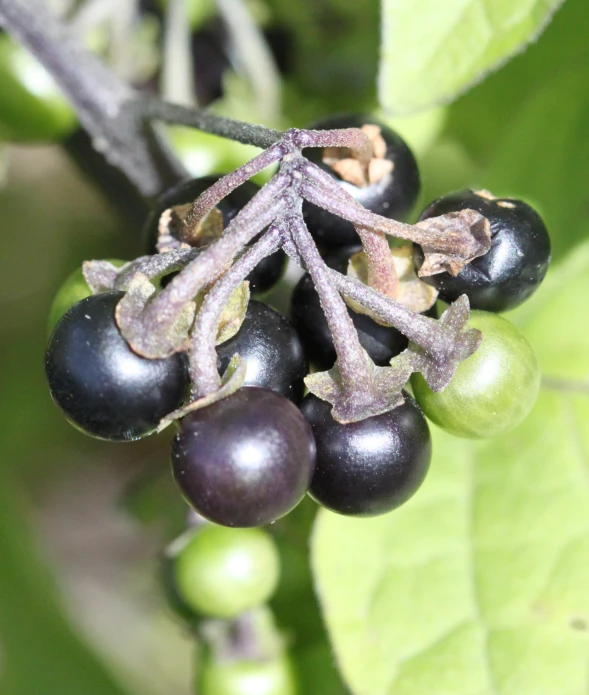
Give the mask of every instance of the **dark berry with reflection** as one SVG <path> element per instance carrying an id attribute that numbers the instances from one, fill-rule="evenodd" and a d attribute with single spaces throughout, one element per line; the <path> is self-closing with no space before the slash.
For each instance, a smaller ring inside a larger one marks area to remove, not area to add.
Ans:
<path id="1" fill-rule="evenodd" d="M 122 296 L 122 292 L 111 291 L 88 297 L 72 306 L 58 322 L 49 341 L 45 361 L 46 374 L 52 398 L 72 424 L 91 436 L 114 441 L 134 440 L 151 433 L 162 418 L 180 406 L 188 389 L 188 376 L 185 356 L 179 353 L 163 359 L 145 359 L 133 352 L 118 330 L 115 320 L 115 308 Z"/>
<path id="2" fill-rule="evenodd" d="M 514 308 L 531 296 L 543 280 L 549 266 L 551 254 L 550 240 L 544 222 L 534 209 L 519 199 L 495 198 L 485 191 L 476 192 L 468 189 L 447 195 L 431 203 L 420 216 L 421 220 L 465 209 L 473 209 L 489 219 L 491 231 L 491 248 L 485 255 L 475 259 L 467 265 L 454 277 L 448 273 L 442 273 L 423 279 L 439 290 L 441 299 L 449 303 L 455 300 L 462 294 L 468 294 L 471 308 L 495 312 L 499 312 Z M 419 268 L 423 261 L 423 253 L 420 247 L 415 247 L 416 264 Z"/>
<path id="3" fill-rule="evenodd" d="M 332 418 L 330 404 L 309 393 L 302 402 L 301 409 L 313 429 L 317 448 L 317 462 L 309 493 L 321 505 L 337 513 L 354 516 L 375 516 L 391 511 L 407 501 L 420 487 L 428 472 L 431 456 L 431 439 L 428 425 L 419 407 L 408 394 L 404 394 L 405 403 L 389 412 L 353 423 L 341 424 Z"/>
<path id="4" fill-rule="evenodd" d="M 233 355 L 237 353 L 247 362 L 247 372 L 244 386 L 253 386 L 270 389 L 298 403 L 302 397 L 304 389 L 303 380 L 307 373 L 307 365 L 303 348 L 297 332 L 290 322 L 282 315 L 267 305 L 250 299 L 244 321 L 239 331 L 234 337 L 217 347 L 219 370 L 221 374 L 225 371 Z"/>
<path id="5" fill-rule="evenodd" d="M 286 514 L 298 504 L 308 489 L 315 464 L 315 444 L 311 428 L 296 406 L 287 399 L 270 390 L 246 387 L 211 405 L 191 413 L 181 420 L 172 448 L 172 465 L 174 476 L 188 502 L 199 514 L 218 524 L 235 527 L 252 527 L 270 523 Z"/>
<path id="6" fill-rule="evenodd" d="M 158 226 L 161 215 L 168 208 L 179 205 L 186 205 L 194 202 L 196 198 L 221 178 L 221 174 L 202 177 L 183 182 L 172 188 L 159 198 L 149 216 L 143 231 L 143 235 L 148 255 L 157 253 Z M 286 256 L 282 250 L 278 250 L 260 262 L 247 278 L 250 283 L 250 291 L 254 294 L 262 294 L 270 290 L 282 276 L 286 263 Z M 223 216 L 223 224 L 225 228 L 261 188 L 249 180 L 224 197 L 216 206 Z"/>
<path id="7" fill-rule="evenodd" d="M 309 128 L 320 130 L 359 127 L 367 125 L 377 125 L 386 146 L 385 159 L 392 163 L 392 170 L 377 181 L 361 187 L 340 178 L 331 167 L 323 162 L 323 148 L 309 148 L 304 150 L 305 157 L 317 164 L 339 182 L 343 189 L 365 208 L 384 217 L 395 219 L 405 219 L 414 206 L 420 191 L 420 178 L 417 163 L 410 149 L 398 134 L 383 123 L 369 115 L 351 114 L 340 114 L 311 124 Z M 327 246 L 344 246 L 359 243 L 359 238 L 352 224 L 316 206 L 306 202 L 303 207 L 304 216 L 310 232 L 318 243 Z"/>

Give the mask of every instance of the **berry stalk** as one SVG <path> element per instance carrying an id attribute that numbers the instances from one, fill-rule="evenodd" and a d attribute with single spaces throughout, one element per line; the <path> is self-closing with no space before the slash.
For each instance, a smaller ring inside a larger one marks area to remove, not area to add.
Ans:
<path id="1" fill-rule="evenodd" d="M 302 183 L 301 190 L 303 197 L 311 203 L 349 221 L 357 227 L 364 228 L 416 243 L 423 247 L 426 252 L 441 257 L 435 259 L 435 264 L 424 264 L 421 275 L 432 274 L 447 269 L 456 274 L 464 264 L 477 257 L 485 254 L 490 247 L 490 232 L 488 220 L 480 214 L 471 210 L 465 210 L 422 221 L 414 225 L 383 217 L 365 209 L 350 196 L 330 177 L 315 165 L 309 163 L 304 165 L 304 170 L 307 180 Z"/>
<path id="2" fill-rule="evenodd" d="M 302 213 L 290 215 L 287 221 L 297 249 L 315 285 L 327 321 L 333 337 L 341 383 L 344 395 L 349 402 L 350 409 L 368 404 L 374 397 L 368 363 L 346 306 L 335 287 L 329 271 L 319 253 L 302 217 Z"/>
<path id="3" fill-rule="evenodd" d="M 393 258 L 385 235 L 359 226 L 357 232 L 360 237 L 367 262 L 368 272 L 368 285 L 389 297 L 396 298 L 399 287 L 399 282 Z"/>
<path id="4" fill-rule="evenodd" d="M 220 201 L 245 182 L 268 166 L 280 160 L 286 154 L 285 145 L 279 141 L 261 153 L 245 164 L 220 179 L 206 190 L 197 198 L 183 222 L 181 236 L 185 238 L 190 238 L 200 223 L 215 207 Z M 264 187 L 263 191 L 277 179 L 284 183 L 286 177 L 277 175 Z M 258 203 L 260 210 L 262 204 Z"/>
<path id="5" fill-rule="evenodd" d="M 191 347 L 189 353 L 190 374 L 192 383 L 192 396 L 196 399 L 207 395 L 217 390 L 221 384 L 217 366 L 217 353 L 215 347 L 215 340 L 220 316 L 232 294 L 262 259 L 276 251 L 280 245 L 280 230 L 273 225 L 268 232 L 237 260 L 225 274 L 217 281 L 206 295 L 196 317 L 191 334 Z"/>
<path id="6" fill-rule="evenodd" d="M 135 90 L 122 81 L 93 54 L 86 50 L 74 32 L 62 22 L 40 0 L 0 0 L 0 25 L 34 55 L 52 75 L 72 104 L 83 126 L 92 137 L 96 148 L 104 155 L 108 162 L 125 174 L 144 196 L 150 198 L 158 195 L 187 175 L 184 168 L 158 135 L 143 121 L 136 118 L 127 108 L 136 98 Z"/>
<path id="7" fill-rule="evenodd" d="M 138 258 L 120 270 L 114 284 L 113 289 L 123 290 L 127 290 L 130 282 L 136 273 L 141 273 L 146 276 L 149 280 L 155 280 L 172 273 L 181 271 L 201 253 L 201 249 L 191 248 L 180 248 L 151 256 L 146 256 Z"/>
<path id="8" fill-rule="evenodd" d="M 350 299 L 361 304 L 385 322 L 401 331 L 420 350 L 415 356 L 415 368 L 424 371 L 429 385 L 435 391 L 443 389 L 451 379 L 458 364 L 475 352 L 483 338 L 478 330 L 465 328 L 470 313 L 468 299 L 465 295 L 448 308 L 440 320 L 432 319 L 412 311 L 400 303 L 370 288 L 358 281 L 330 269 L 331 279 L 341 293 Z"/>

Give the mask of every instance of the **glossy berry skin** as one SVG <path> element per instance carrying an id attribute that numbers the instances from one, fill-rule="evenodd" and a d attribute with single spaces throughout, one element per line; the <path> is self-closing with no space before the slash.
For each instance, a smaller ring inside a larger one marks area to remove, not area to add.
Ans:
<path id="1" fill-rule="evenodd" d="M 199 666 L 198 690 L 199 695 L 296 695 L 295 680 L 292 667 L 285 654 L 280 654 L 265 660 L 239 660 L 229 661 L 215 660 L 209 655 Z"/>
<path id="2" fill-rule="evenodd" d="M 409 214 L 417 199 L 420 189 L 420 178 L 416 161 L 410 149 L 397 133 L 378 120 L 368 115 L 352 114 L 343 114 L 328 118 L 310 125 L 314 129 L 332 129 L 358 127 L 369 124 L 378 125 L 387 147 L 386 158 L 393 163 L 393 170 L 378 181 L 365 187 L 359 187 L 342 179 L 327 165 L 322 160 L 323 152 L 321 148 L 305 149 L 304 153 L 307 158 L 317 164 L 337 180 L 346 192 L 350 193 L 359 203 L 369 210 L 385 217 L 395 219 L 403 219 Z M 352 224 L 324 210 L 309 203 L 304 203 L 303 210 L 306 222 L 311 233 L 317 242 L 328 247 L 358 244 L 359 238 Z"/>
<path id="3" fill-rule="evenodd" d="M 138 439 L 151 433 L 163 417 L 181 405 L 188 387 L 186 359 L 181 353 L 164 359 L 151 360 L 140 357 L 131 350 L 115 325 L 115 308 L 123 293 L 113 291 L 91 296 L 75 304 L 58 322 L 48 344 L 45 361 L 46 374 L 52 398 L 72 424 L 90 436 L 113 441 L 126 441 Z"/>
<path id="4" fill-rule="evenodd" d="M 331 405 L 309 393 L 302 402 L 301 409 L 313 429 L 317 447 L 317 463 L 310 489 L 310 496 L 323 506 L 339 514 L 364 517 L 374 516 L 389 512 L 407 501 L 419 488 L 428 472 L 431 456 L 431 439 L 428 425 L 416 403 L 408 394 L 404 394 L 405 403 L 389 412 L 352 423 L 340 424 L 331 417 Z"/>
<path id="5" fill-rule="evenodd" d="M 6 34 L 0 34 L 0 140 L 27 142 L 52 141 L 61 139 L 74 130 L 77 120 L 74 112 L 53 79 L 43 66 L 29 53 Z"/>
<path id="6" fill-rule="evenodd" d="M 50 308 L 48 319 L 48 332 L 50 335 L 59 320 L 74 304 L 91 295 L 92 291 L 85 280 L 81 266 L 70 274 L 62 284 L 56 294 Z M 118 259 L 105 259 L 117 267 L 124 265 L 125 261 Z"/>
<path id="7" fill-rule="evenodd" d="M 286 514 L 297 505 L 308 489 L 315 464 L 315 444 L 310 427 L 297 408 L 287 399 L 269 390 L 248 386 L 211 405 L 193 412 L 182 419 L 172 447 L 172 465 L 174 476 L 186 499 L 201 516 L 221 525 L 235 527 L 252 527 L 267 524 Z"/>
<path id="8" fill-rule="evenodd" d="M 311 277 L 307 272 L 299 281 L 292 294 L 291 307 L 291 318 L 303 344 L 307 356 L 317 369 L 324 370 L 331 368 L 335 362 L 336 355 L 332 337 Z M 348 307 L 348 312 L 352 319 L 362 346 L 377 365 L 386 366 L 392 358 L 407 347 L 407 338 L 394 328 L 381 325 L 366 315 L 358 313 Z M 326 259 L 327 264 L 334 269 L 345 274 L 349 257 L 362 247 L 355 246 L 343 248 L 330 254 Z"/>
<path id="9" fill-rule="evenodd" d="M 411 381 L 416 399 L 428 418 L 441 427 L 457 436 L 476 439 L 498 436 L 514 428 L 528 415 L 536 400 L 540 384 L 540 372 L 536 356 L 528 341 L 514 325 L 497 314 L 480 311 L 472 311 L 468 326 L 482 331 L 483 341 L 475 353 L 459 365 L 451 382 L 443 391 L 435 393 L 429 389 L 421 374 L 413 374 Z"/>
<path id="10" fill-rule="evenodd" d="M 175 558 L 175 578 L 179 593 L 185 603 L 201 614 L 228 619 L 234 618 L 243 612 L 265 603 L 273 594 L 279 581 L 280 565 L 277 549 L 271 536 L 263 530 L 255 528 L 233 529 L 212 524 L 207 524 L 195 532 Z"/>
<path id="11" fill-rule="evenodd" d="M 302 344 L 296 331 L 288 320 L 269 306 L 250 299 L 244 321 L 239 331 L 234 337 L 217 347 L 219 370 L 222 375 L 234 354 L 238 353 L 247 362 L 247 371 L 244 385 L 270 389 L 298 403 L 302 397 L 304 389 L 303 380 L 307 373 L 307 365 Z"/>
<path id="12" fill-rule="evenodd" d="M 477 192 L 467 189 L 440 198 L 429 205 L 420 216 L 420 220 L 468 208 L 477 211 L 489 219 L 492 238 L 490 250 L 485 255 L 475 259 L 464 267 L 455 278 L 446 272 L 423 279 L 439 290 L 441 299 L 449 303 L 463 294 L 468 294 L 471 308 L 495 312 L 499 312 L 514 308 L 530 297 L 542 281 L 550 264 L 551 248 L 547 230 L 542 220 L 535 210 L 521 200 L 493 198 L 485 192 Z M 423 252 L 416 246 L 416 266 L 420 266 L 423 261 Z"/>
<path id="13" fill-rule="evenodd" d="M 179 184 L 168 191 L 157 201 L 147 220 L 143 233 L 148 254 L 153 254 L 157 253 L 156 245 L 158 236 L 158 225 L 161 214 L 167 209 L 173 206 L 191 203 L 202 193 L 222 177 L 219 175 L 211 175 L 190 180 Z M 286 257 L 283 251 L 279 250 L 262 260 L 247 278 L 250 283 L 250 291 L 254 294 L 264 294 L 276 284 L 283 274 L 286 262 Z M 237 214 L 252 198 L 261 189 L 251 181 L 247 181 L 232 192 L 218 203 L 217 207 L 223 215 L 223 223 L 225 228 Z"/>

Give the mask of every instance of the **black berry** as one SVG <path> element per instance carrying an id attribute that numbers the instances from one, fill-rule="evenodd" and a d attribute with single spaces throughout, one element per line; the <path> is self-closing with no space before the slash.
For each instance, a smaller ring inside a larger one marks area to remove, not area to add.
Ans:
<path id="1" fill-rule="evenodd" d="M 319 370 L 332 368 L 336 358 L 334 344 L 312 280 L 309 274 L 305 274 L 296 285 L 292 296 L 291 315 L 293 323 L 303 343 L 307 357 Z M 358 313 L 348 308 L 349 313 L 355 326 L 361 344 L 375 363 L 380 366 L 387 365 L 392 358 L 407 347 L 407 339 L 395 328 L 384 326 L 376 322 L 367 315 Z M 345 274 L 349 257 L 362 247 L 348 247 L 335 251 L 326 258 L 327 264 L 334 269 Z"/>
<path id="2" fill-rule="evenodd" d="M 340 182 L 341 186 L 366 208 L 387 218 L 404 219 L 412 209 L 418 196 L 420 188 L 420 178 L 416 161 L 410 149 L 398 134 L 372 116 L 343 114 L 325 119 L 308 127 L 315 129 L 360 128 L 365 125 L 378 125 L 386 146 L 385 159 L 392 163 L 393 169 L 379 180 L 364 187 L 360 187 L 340 178 L 331 167 L 323 162 L 324 149 L 319 148 L 307 149 L 303 152 L 309 159 L 320 166 Z M 309 203 L 305 203 L 303 209 L 306 222 L 311 233 L 318 242 L 326 246 L 345 246 L 359 243 L 359 238 L 352 224 L 328 212 Z"/>
<path id="3" fill-rule="evenodd" d="M 331 417 L 331 405 L 310 394 L 302 401 L 301 410 L 310 423 L 316 440 L 317 452 L 316 469 L 311 483 L 310 494 L 320 504 L 337 513 L 356 516 L 373 516 L 388 512 L 407 501 L 421 485 L 428 471 L 431 455 L 431 440 L 427 422 L 413 399 L 405 393 L 405 403 L 389 412 L 352 423 L 340 424 Z"/>
<path id="4" fill-rule="evenodd" d="M 181 420 L 172 448 L 172 464 L 174 476 L 187 500 L 199 514 L 218 524 L 237 527 L 249 527 L 267 524 L 284 515 L 297 505 L 308 489 L 315 463 L 315 445 L 311 429 L 299 410 L 287 399 L 269 390 L 256 388 L 242 388 L 230 396 L 188 415 Z"/>
<path id="5" fill-rule="evenodd" d="M 118 330 L 114 316 L 115 308 L 123 292 L 107 292 L 88 297 L 77 303 L 60 319 L 50 339 L 46 353 L 45 368 L 52 398 L 72 424 L 91 436 L 116 441 L 134 440 L 151 433 L 163 417 L 181 405 L 188 387 L 188 379 L 185 355 L 177 354 L 167 358 L 154 360 L 142 358 L 132 351 Z"/>
<path id="6" fill-rule="evenodd" d="M 302 344 L 296 331 L 287 319 L 265 304 L 251 300 L 243 323 L 237 335 L 217 347 L 220 374 L 225 371 L 232 356 L 237 353 L 247 362 L 247 373 L 244 385 L 270 389 L 298 403 L 303 395 L 304 385 L 303 380 L 307 373 L 307 366 Z"/>
<path id="7" fill-rule="evenodd" d="M 220 179 L 222 175 L 211 175 L 190 180 L 177 185 L 168 191 L 159 198 L 149 216 L 143 231 L 143 237 L 149 254 L 157 254 L 158 225 L 161 214 L 167 209 L 173 206 L 188 204 L 192 202 L 203 192 Z M 251 292 L 257 294 L 265 293 L 275 285 L 281 277 L 286 263 L 286 257 L 283 251 L 279 250 L 261 261 L 248 277 Z M 225 228 L 238 213 L 253 197 L 261 189 L 255 184 L 248 180 L 229 194 L 217 204 L 217 209 L 223 214 L 223 224 Z"/>
<path id="8" fill-rule="evenodd" d="M 454 277 L 445 272 L 423 279 L 439 290 L 441 299 L 450 303 L 463 294 L 467 294 L 472 308 L 496 312 L 514 308 L 531 296 L 545 276 L 550 260 L 550 242 L 547 230 L 542 220 L 535 210 L 523 201 L 514 199 L 494 198 L 484 191 L 478 192 L 467 189 L 440 198 L 429 205 L 421 214 L 420 220 L 464 209 L 472 209 L 487 217 L 490 223 L 492 237 L 490 250 L 484 255 L 470 262 Z M 423 252 L 416 246 L 416 266 L 420 266 L 423 261 Z"/>

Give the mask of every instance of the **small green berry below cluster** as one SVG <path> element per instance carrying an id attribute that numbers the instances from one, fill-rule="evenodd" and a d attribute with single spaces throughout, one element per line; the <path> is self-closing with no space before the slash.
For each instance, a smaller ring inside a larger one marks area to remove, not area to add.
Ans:
<path id="1" fill-rule="evenodd" d="M 198 687 L 196 691 L 200 695 L 296 695 L 295 681 L 292 667 L 285 654 L 281 653 L 264 660 L 252 660 L 218 661 L 211 657 L 205 657 L 200 666 Z"/>
<path id="2" fill-rule="evenodd" d="M 420 372 L 413 375 L 411 381 L 415 397 L 427 417 L 439 426 L 457 436 L 468 438 L 486 438 L 501 435 L 518 425 L 530 412 L 536 400 L 540 385 L 540 370 L 534 350 L 520 331 L 511 323 L 497 314 L 481 311 L 472 311 L 469 326 L 482 332 L 483 340 L 477 351 L 459 366 L 450 384 L 442 392 L 432 392 Z"/>
<path id="3" fill-rule="evenodd" d="M 278 583 L 280 570 L 278 553 L 273 540 L 269 534 L 261 529 L 232 529 L 212 524 L 208 524 L 196 530 L 175 558 L 175 578 L 178 592 L 184 602 L 198 613 L 227 619 L 235 617 L 245 611 L 265 603 L 273 594 Z"/>

